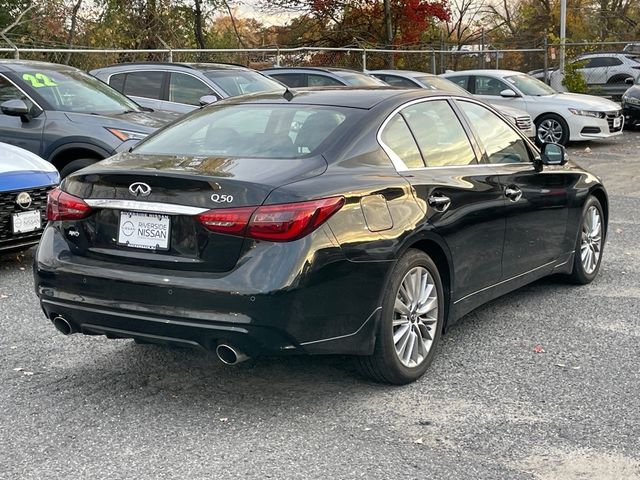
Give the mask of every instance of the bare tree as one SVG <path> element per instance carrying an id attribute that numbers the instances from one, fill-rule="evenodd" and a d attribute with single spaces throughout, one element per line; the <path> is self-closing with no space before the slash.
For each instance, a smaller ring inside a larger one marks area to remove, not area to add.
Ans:
<path id="1" fill-rule="evenodd" d="M 77 25 L 78 17 L 78 13 L 83 1 L 84 0 L 77 0 L 72 9 L 71 20 L 69 31 L 67 37 L 66 45 L 69 49 L 72 47 Z M 64 63 L 69 64 L 71 56 L 71 52 L 67 52 L 65 56 Z"/>

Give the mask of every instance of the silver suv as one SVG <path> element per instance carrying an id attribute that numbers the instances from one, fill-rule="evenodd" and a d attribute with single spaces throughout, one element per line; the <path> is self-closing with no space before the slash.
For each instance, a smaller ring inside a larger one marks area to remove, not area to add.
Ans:
<path id="1" fill-rule="evenodd" d="M 579 62 L 584 64 L 579 70 L 583 75 L 587 85 L 622 84 L 626 83 L 628 79 L 636 80 L 640 75 L 640 56 L 632 53 L 593 53 L 580 55 L 569 63 L 574 64 Z M 564 73 L 557 70 L 550 74 L 551 81 L 551 85 L 558 90 L 566 90 L 561 86 Z"/>

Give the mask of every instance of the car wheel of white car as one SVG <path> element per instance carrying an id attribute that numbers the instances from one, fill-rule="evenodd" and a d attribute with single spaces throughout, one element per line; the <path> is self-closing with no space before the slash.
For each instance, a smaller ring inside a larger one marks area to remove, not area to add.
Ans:
<path id="1" fill-rule="evenodd" d="M 557 143 L 565 146 L 569 140 L 569 127 L 563 118 L 558 115 L 552 114 L 545 114 L 538 118 L 535 123 L 536 127 L 536 144 L 541 145 L 547 143 Z"/>

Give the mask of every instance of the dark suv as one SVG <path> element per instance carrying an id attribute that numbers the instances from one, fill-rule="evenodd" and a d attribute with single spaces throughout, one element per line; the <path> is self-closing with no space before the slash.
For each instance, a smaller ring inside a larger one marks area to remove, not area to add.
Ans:
<path id="1" fill-rule="evenodd" d="M 0 60 L 0 141 L 26 149 L 53 163 L 63 177 L 74 171 L 112 155 L 118 150 L 125 150 L 163 125 L 176 118 L 175 114 L 148 111 L 93 77 L 75 68 L 43 62 L 8 60 Z"/>
<path id="2" fill-rule="evenodd" d="M 238 65 L 210 63 L 165 63 L 144 62 L 119 64 L 94 70 L 89 73 L 146 107 L 184 113 L 193 110 L 202 104 L 201 97 L 212 96 L 211 101 L 255 92 L 284 90 L 284 86 L 254 70 Z"/>

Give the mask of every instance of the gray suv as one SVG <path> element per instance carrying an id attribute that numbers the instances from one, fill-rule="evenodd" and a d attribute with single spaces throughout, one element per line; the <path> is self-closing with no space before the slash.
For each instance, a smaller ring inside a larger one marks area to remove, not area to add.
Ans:
<path id="1" fill-rule="evenodd" d="M 158 128 L 175 119 L 178 115 L 165 112 L 153 112 L 143 108 L 90 75 L 72 67 L 42 62 L 10 60 L 0 60 L 0 141 L 26 149 L 51 162 L 60 172 L 63 177 L 74 171 L 110 156 L 119 151 L 127 149 Z"/>
<path id="2" fill-rule="evenodd" d="M 238 65 L 210 63 L 164 63 L 143 62 L 118 64 L 94 70 L 90 73 L 140 104 L 147 107 L 183 113 L 191 111 L 205 103 L 224 98 L 258 92 L 284 90 L 284 86 L 254 70 Z"/>

